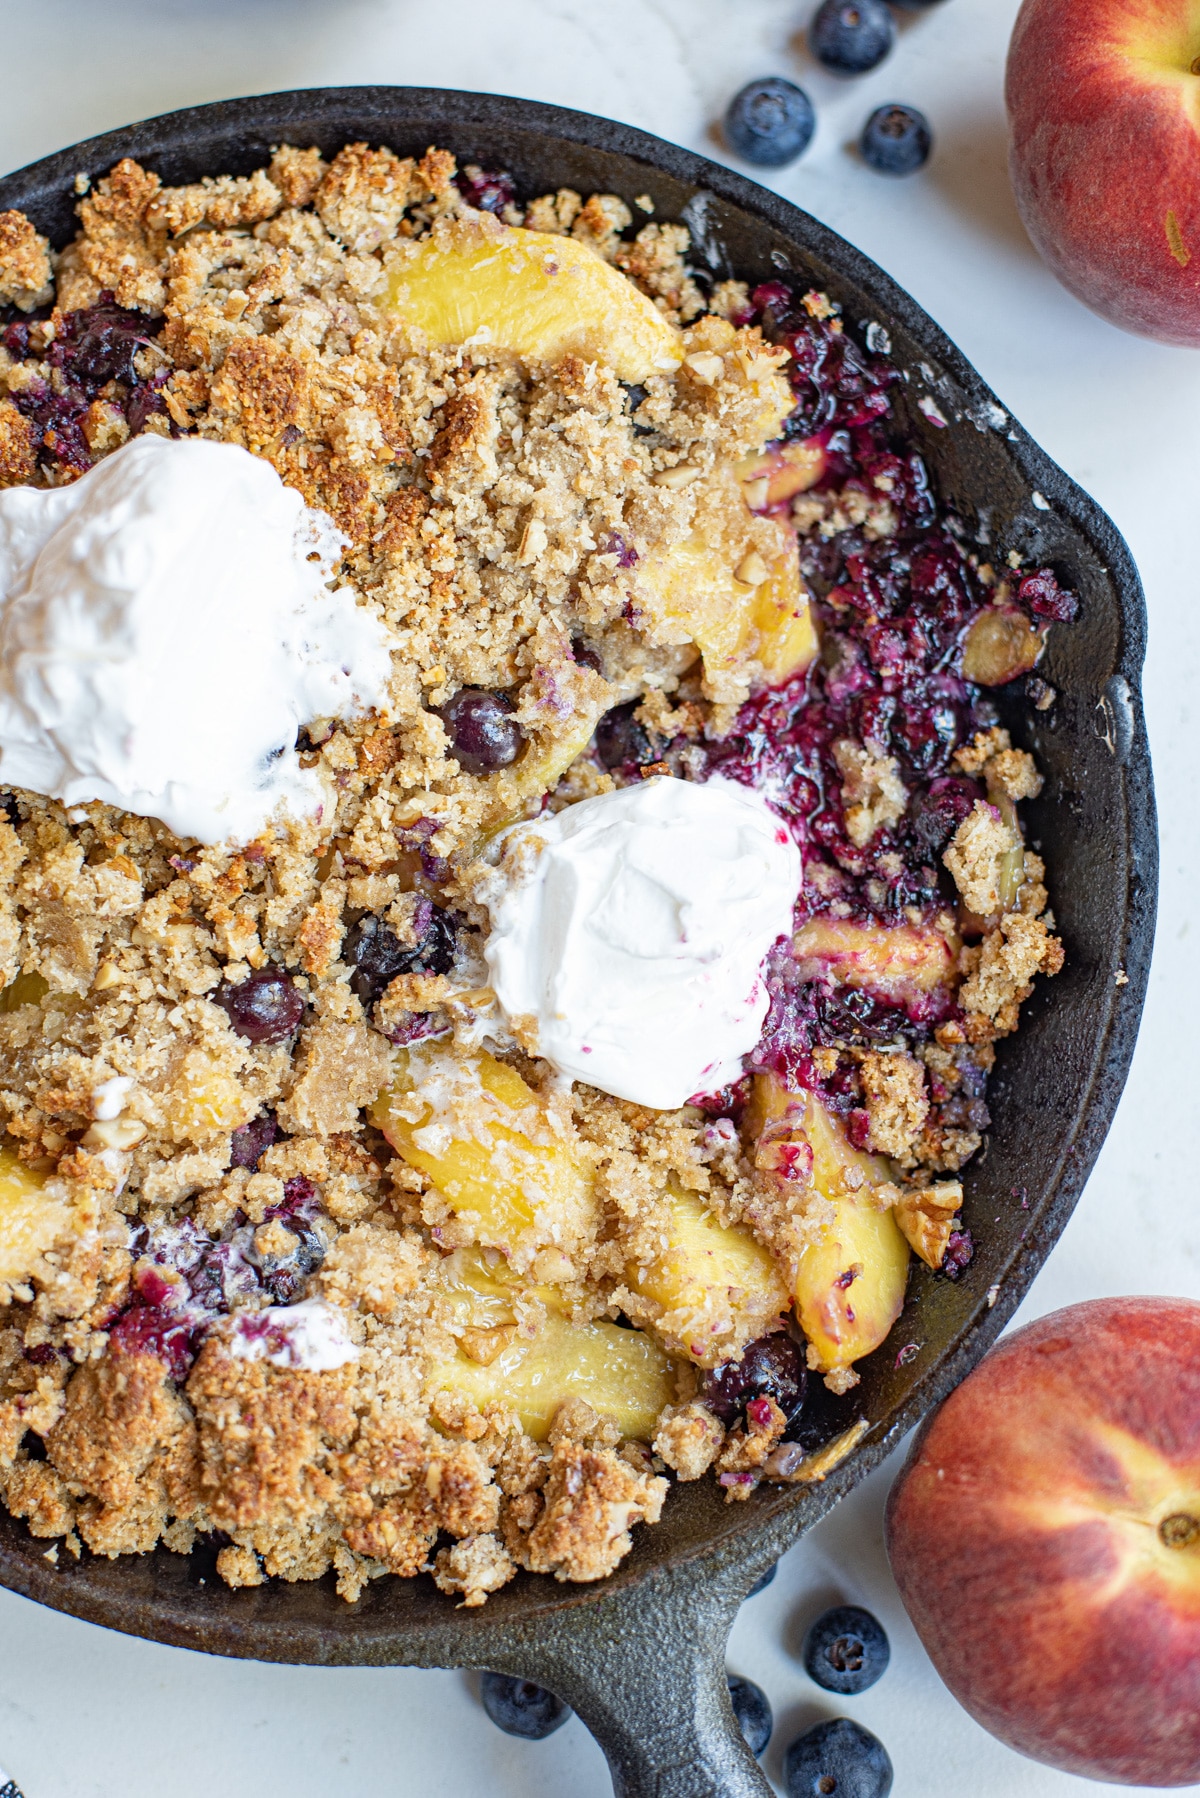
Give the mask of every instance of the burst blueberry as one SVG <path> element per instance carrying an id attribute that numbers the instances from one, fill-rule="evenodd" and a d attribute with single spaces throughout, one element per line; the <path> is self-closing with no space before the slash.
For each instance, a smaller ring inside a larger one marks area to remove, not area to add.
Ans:
<path id="1" fill-rule="evenodd" d="M 728 1688 L 733 1711 L 747 1745 L 756 1757 L 762 1754 L 769 1742 L 773 1727 L 773 1715 L 771 1706 L 765 1694 L 757 1684 L 743 1677 L 730 1675 L 728 1679 Z"/>
<path id="2" fill-rule="evenodd" d="M 530 1681 L 487 1670 L 481 1676 L 481 1697 L 484 1709 L 493 1723 L 506 1733 L 532 1740 L 544 1739 L 565 1724 L 572 1715 L 571 1709 L 554 1694 Z"/>
<path id="3" fill-rule="evenodd" d="M 740 1361 L 726 1363 L 704 1374 L 701 1390 L 703 1402 L 725 1423 L 732 1423 L 750 1400 L 763 1397 L 771 1398 L 791 1421 L 801 1410 L 806 1395 L 807 1375 L 801 1350 L 785 1331 L 776 1331 L 749 1343 Z"/>
<path id="4" fill-rule="evenodd" d="M 806 150 L 812 140 L 816 126 L 816 115 L 808 95 L 793 83 L 778 77 L 769 77 L 750 82 L 731 101 L 725 115 L 725 134 L 730 147 L 745 160 L 760 166 L 781 166 L 794 160 Z"/>
<path id="5" fill-rule="evenodd" d="M 890 1649 L 886 1633 L 871 1613 L 857 1606 L 836 1606 L 824 1612 L 809 1629 L 803 1646 L 803 1661 L 809 1676 L 824 1689 L 842 1695 L 852 1695 L 865 1691 L 881 1677 L 889 1663 Z"/>
<path id="6" fill-rule="evenodd" d="M 901 104 L 889 104 L 876 109 L 867 120 L 860 141 L 860 147 L 864 160 L 878 172 L 899 176 L 915 172 L 927 162 L 932 148 L 932 132 L 926 117 L 915 108 Z"/>
<path id="7" fill-rule="evenodd" d="M 848 1718 L 833 1718 L 818 1724 L 791 1742 L 783 1760 L 787 1798 L 887 1798 L 893 1787 L 894 1772 L 889 1755 L 877 1737 Z"/>
<path id="8" fill-rule="evenodd" d="M 895 38 L 895 22 L 884 0 L 823 0 L 810 27 L 809 42 L 814 55 L 830 72 L 850 76 L 864 74 L 879 65 L 892 49 Z"/>

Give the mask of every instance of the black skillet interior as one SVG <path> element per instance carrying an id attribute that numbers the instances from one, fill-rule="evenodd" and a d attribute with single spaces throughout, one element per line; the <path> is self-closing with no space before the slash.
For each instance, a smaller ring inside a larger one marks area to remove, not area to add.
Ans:
<path id="1" fill-rule="evenodd" d="M 909 379 L 899 402 L 902 425 L 924 452 L 940 489 L 1002 560 L 1009 549 L 1054 565 L 1083 601 L 1077 624 L 1056 628 L 1041 672 L 1060 694 L 1051 712 L 1035 713 L 1018 690 L 1001 695 L 1002 717 L 1047 773 L 1045 794 L 1029 807 L 1030 837 L 1046 858 L 1053 903 L 1068 953 L 1065 971 L 1026 1005 L 1019 1036 L 1002 1045 L 989 1100 L 995 1121 L 984 1153 L 968 1172 L 966 1214 L 979 1250 L 957 1285 L 916 1268 L 905 1312 L 846 1404 L 847 1420 L 863 1414 L 872 1428 L 852 1457 L 822 1486 L 765 1489 L 744 1505 L 728 1506 L 709 1481 L 681 1488 L 617 1573 L 600 1587 L 566 1588 L 524 1575 L 467 1617 L 423 1580 L 378 1582 L 351 1608 L 325 1583 L 230 1592 L 201 1563 L 162 1552 L 138 1559 L 46 1562 L 43 1546 L 6 1517 L 0 1524 L 0 1581 L 37 1600 L 110 1627 L 212 1652 L 294 1662 L 497 1666 L 538 1678 L 575 1703 L 609 1755 L 618 1793 L 764 1793 L 767 1788 L 733 1728 L 722 1677 L 724 1641 L 735 1607 L 757 1573 L 872 1467 L 974 1365 L 1013 1310 L 1061 1231 L 1108 1129 L 1126 1076 L 1144 996 L 1153 931 L 1158 856 L 1152 785 L 1139 690 L 1146 617 L 1137 573 L 1113 523 L 1037 448 L 923 311 L 866 258 L 806 214 L 740 177 L 649 135 L 590 116 L 519 100 L 438 90 L 363 88 L 286 93 L 201 107 L 109 133 L 0 181 L 0 208 L 20 207 L 60 246 L 74 231 L 74 176 L 98 176 L 130 154 L 172 183 L 260 167 L 281 140 L 331 151 L 360 138 L 418 155 L 434 142 L 466 161 L 510 169 L 524 198 L 561 186 L 652 197 L 656 217 L 690 223 L 700 265 L 756 282 L 782 274 L 829 291 L 853 328 L 880 323 Z M 924 398 L 949 422 L 942 429 L 918 405 Z M 912 1342 L 918 1352 L 899 1366 L 897 1349 Z"/>

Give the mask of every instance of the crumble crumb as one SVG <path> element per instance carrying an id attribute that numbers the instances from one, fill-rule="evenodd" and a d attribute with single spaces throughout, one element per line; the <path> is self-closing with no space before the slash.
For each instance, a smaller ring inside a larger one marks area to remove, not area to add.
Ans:
<path id="1" fill-rule="evenodd" d="M 722 1424 L 703 1404 L 694 1401 L 675 1407 L 670 1407 L 661 1415 L 652 1445 L 654 1453 L 684 1482 L 697 1480 L 710 1468 L 721 1449 L 725 1433 Z"/>
<path id="2" fill-rule="evenodd" d="M 960 824 L 942 859 L 954 879 L 965 908 L 980 917 L 993 916 L 1001 910 L 1003 895 L 1002 882 L 1005 858 L 1023 850 L 1018 833 L 1003 820 L 998 810 L 985 802 L 976 800 L 971 813 Z"/>

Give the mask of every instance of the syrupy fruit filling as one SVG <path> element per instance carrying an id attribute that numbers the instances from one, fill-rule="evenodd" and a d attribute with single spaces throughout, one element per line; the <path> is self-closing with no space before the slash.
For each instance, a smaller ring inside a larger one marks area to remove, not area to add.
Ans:
<path id="1" fill-rule="evenodd" d="M 282 1231 L 267 1234 L 274 1246 L 263 1248 L 258 1229 L 238 1210 L 219 1239 L 205 1234 L 190 1217 L 151 1230 L 141 1223 L 131 1231 L 130 1250 L 136 1257 L 128 1300 L 107 1324 L 111 1343 L 128 1352 L 157 1354 L 177 1383 L 185 1381 L 213 1320 L 245 1305 L 287 1305 L 301 1297 L 306 1280 L 324 1260 L 326 1242 L 316 1224 L 322 1210 L 312 1181 L 300 1174 L 286 1182 L 283 1201 L 264 1212 L 263 1224 L 282 1224 Z"/>
<path id="2" fill-rule="evenodd" d="M 162 327 L 162 318 L 117 306 L 111 293 L 104 293 L 94 306 L 60 315 L 50 324 L 48 313 L 18 316 L 2 327 L 0 342 L 16 362 L 36 361 L 42 377 L 10 394 L 16 406 L 35 428 L 38 461 L 49 471 L 84 473 L 94 462 L 84 430 L 85 415 L 97 400 L 107 401 L 123 417 L 131 436 L 141 433 L 151 415 L 167 413 L 161 389 L 171 371 L 166 367 L 145 372 L 138 364 Z"/>
<path id="3" fill-rule="evenodd" d="M 974 552 L 964 520 L 938 504 L 921 454 L 893 436 L 891 396 L 901 372 L 884 356 L 862 348 L 837 317 L 814 316 L 782 281 L 758 288 L 742 323 L 759 322 L 768 338 L 787 345 L 796 405 L 782 436 L 811 450 L 821 477 L 804 492 L 818 523 L 800 527 L 801 562 L 821 628 L 822 654 L 806 672 L 749 700 L 726 738 L 708 745 L 707 770 L 760 789 L 787 820 L 805 858 L 795 925 L 827 918 L 860 925 L 926 925 L 957 905 L 941 853 L 985 789 L 952 768 L 954 753 L 998 716 L 982 689 L 963 676 L 964 647 L 973 624 L 992 603 L 994 575 Z M 812 1091 L 842 1120 L 855 1147 L 866 1147 L 868 1126 L 853 1058 L 814 1052 L 894 1045 L 917 1051 L 957 1010 L 948 985 L 885 990 L 821 978 L 782 945 L 767 962 L 770 1013 L 750 1066 Z M 836 746 L 848 741 L 894 763 L 907 795 L 903 813 L 860 840 L 850 830 Z M 1071 620 L 1078 604 L 1048 568 L 1013 579 L 1010 605 L 1034 622 Z M 930 1089 L 944 1124 L 968 1131 L 986 1128 L 985 1075 L 964 1050 L 956 1093 Z M 596 740 L 606 765 L 624 756 L 612 748 L 634 722 L 615 712 Z M 969 1233 L 956 1231 L 941 1271 L 956 1278 L 974 1253 Z M 709 1114 L 737 1117 L 746 1097 L 746 1082 L 706 1101 Z M 857 495 L 859 517 L 887 515 L 885 528 L 845 524 Z M 791 495 L 771 509 L 787 515 Z"/>

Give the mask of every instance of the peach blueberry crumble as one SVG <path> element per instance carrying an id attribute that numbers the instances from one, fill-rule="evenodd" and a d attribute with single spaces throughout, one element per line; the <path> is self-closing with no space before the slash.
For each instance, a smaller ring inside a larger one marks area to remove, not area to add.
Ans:
<path id="1" fill-rule="evenodd" d="M 892 417 L 896 368 L 821 295 L 697 275 L 683 226 L 634 222 L 621 198 L 561 191 L 521 203 L 508 175 L 351 144 L 332 159 L 286 145 L 257 173 L 174 188 L 127 160 L 79 198 L 79 235 L 58 255 L 19 213 L 0 214 L 0 630 L 31 632 L 0 693 L 0 1302 L 0 1492 L 11 1512 L 76 1555 L 207 1548 L 232 1586 L 333 1574 L 351 1601 L 372 1578 L 430 1570 L 441 1589 L 477 1606 L 521 1568 L 586 1582 L 609 1573 L 679 1481 L 713 1473 L 734 1500 L 770 1479 L 818 1477 L 849 1444 L 822 1420 L 901 1313 L 911 1253 L 952 1279 L 971 1261 L 959 1174 L 981 1144 L 993 1045 L 1063 955 L 1018 811 L 1042 777 L 997 721 L 984 689 L 1026 675 L 1076 603 L 1048 570 L 984 565 Z M 155 738 L 161 799 L 99 725 L 118 690 L 137 738 L 152 666 L 211 751 Z M 102 646 L 130 678 L 51 720 L 40 695 L 79 675 L 82 566 L 125 634 Z M 295 654 L 258 683 L 292 708 L 253 737 L 264 593 L 291 555 Z M 281 534 L 250 583 L 234 493 L 245 469 Z M 193 499 L 219 454 L 233 484 L 195 541 L 207 575 L 186 587 Z M 190 648 L 166 668 L 156 606 L 172 604 Z M 105 545 L 100 575 L 70 534 L 86 514 Z M 114 501 L 139 480 L 139 537 Z"/>

